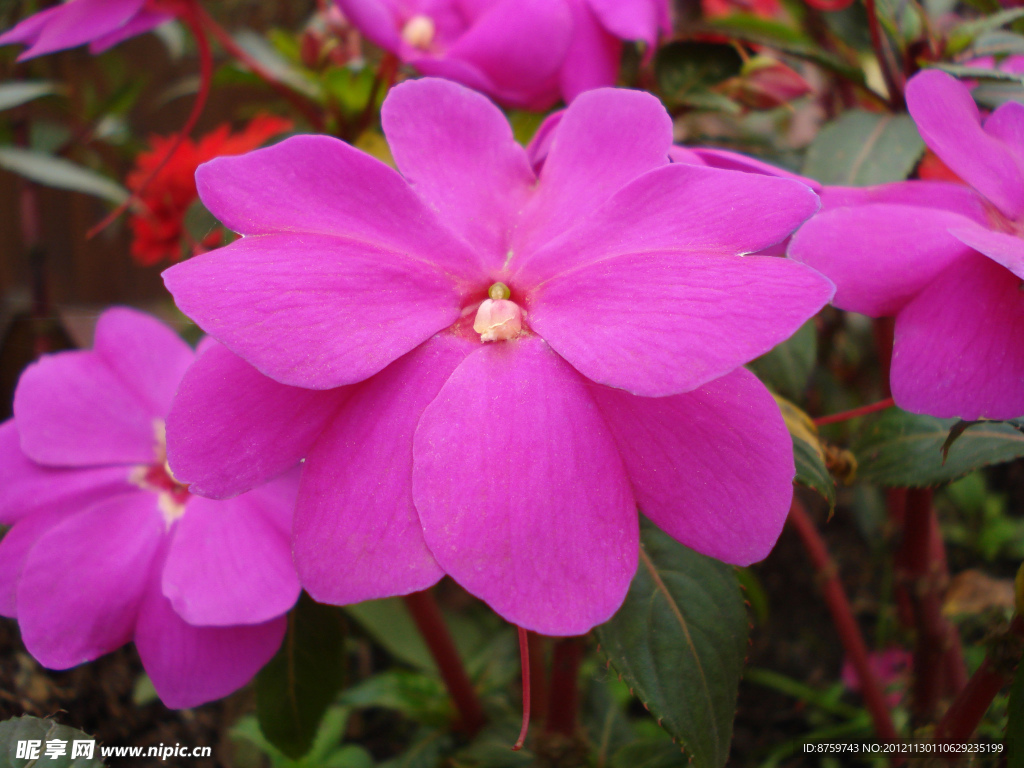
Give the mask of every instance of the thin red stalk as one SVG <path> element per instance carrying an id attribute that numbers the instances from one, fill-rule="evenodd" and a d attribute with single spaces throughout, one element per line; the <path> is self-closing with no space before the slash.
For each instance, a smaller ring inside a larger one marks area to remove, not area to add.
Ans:
<path id="1" fill-rule="evenodd" d="M 152 181 L 168 163 L 192 131 L 201 115 L 209 96 L 213 73 L 213 60 L 209 42 L 199 22 L 200 9 L 195 0 L 188 0 L 182 6 L 182 17 L 195 37 L 199 56 L 201 78 L 200 87 L 185 124 L 176 136 L 160 161 L 127 200 L 114 209 L 110 214 L 86 233 L 87 238 L 93 237 L 112 223 L 134 203 L 139 200 Z"/>
<path id="2" fill-rule="evenodd" d="M 461 729 L 474 736 L 484 724 L 485 718 L 481 705 L 439 608 L 429 589 L 405 596 L 404 601 L 431 653 L 459 713 Z"/>
<path id="3" fill-rule="evenodd" d="M 553 650 L 548 712 L 545 730 L 549 733 L 555 733 L 568 737 L 575 736 L 579 699 L 578 674 L 583 652 L 583 641 L 578 638 L 565 638 L 556 642 Z"/>
<path id="4" fill-rule="evenodd" d="M 871 42 L 888 89 L 890 106 L 895 110 L 902 108 L 903 104 L 903 88 L 902 75 L 897 70 L 889 50 L 884 39 L 877 13 L 875 0 L 865 0 Z"/>
<path id="5" fill-rule="evenodd" d="M 788 520 L 794 526 L 815 569 L 825 601 L 844 650 L 854 669 L 861 688 L 861 693 L 879 739 L 884 742 L 895 742 L 898 738 L 882 688 L 869 662 L 868 650 L 847 598 L 837 575 L 837 568 L 815 526 L 804 510 L 800 502 L 794 498 Z"/>
<path id="6" fill-rule="evenodd" d="M 545 661 L 544 655 L 545 641 L 544 637 L 534 632 L 528 632 L 531 687 L 531 702 L 532 718 L 543 721 L 546 717 L 547 711 L 547 702 L 546 697 L 547 687 Z"/>
<path id="7" fill-rule="evenodd" d="M 895 405 L 893 399 L 890 397 L 883 400 L 870 404 L 846 411 L 813 419 L 814 425 L 821 426 L 845 421 L 879 411 L 887 409 Z"/>
<path id="8" fill-rule="evenodd" d="M 315 131 L 320 132 L 324 130 L 324 118 L 319 106 L 278 79 L 257 60 L 236 43 L 229 33 L 220 26 L 202 7 L 197 10 L 198 19 L 223 48 L 229 54 L 247 67 L 270 87 L 285 99 L 306 118 Z"/>
<path id="9" fill-rule="evenodd" d="M 531 705 L 531 668 L 530 663 L 529 638 L 525 629 L 517 626 L 521 658 L 521 667 L 523 710 L 523 714 L 521 730 L 517 740 L 511 750 L 518 751 L 523 747 L 529 728 Z"/>
<path id="10" fill-rule="evenodd" d="M 1011 679 L 1011 675 L 1004 664 L 993 663 L 991 655 L 984 660 L 937 725 L 934 738 L 937 743 L 963 743 L 969 740 L 997 695 Z M 1010 631 L 1019 638 L 1024 639 L 1024 619 L 1018 615 L 1011 624 Z"/>
<path id="11" fill-rule="evenodd" d="M 349 138 L 354 140 L 369 127 L 372 116 L 376 111 L 376 104 L 379 96 L 382 83 L 384 83 L 385 94 L 391 88 L 397 75 L 399 60 L 394 54 L 386 53 L 375 76 L 370 90 L 370 94 L 356 126 L 356 135 Z"/>

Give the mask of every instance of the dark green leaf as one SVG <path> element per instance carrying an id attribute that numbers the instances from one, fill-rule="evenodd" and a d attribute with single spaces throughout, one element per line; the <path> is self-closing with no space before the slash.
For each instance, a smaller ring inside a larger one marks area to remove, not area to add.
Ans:
<path id="1" fill-rule="evenodd" d="M 441 765 L 444 758 L 454 748 L 455 738 L 450 734 L 430 728 L 425 728 L 420 730 L 412 744 L 399 756 L 380 764 L 377 768 L 437 768 Z"/>
<path id="2" fill-rule="evenodd" d="M 52 720 L 28 716 L 24 716 L 0 722 L 0 768 L 28 768 L 28 766 L 45 766 L 55 768 L 100 768 L 104 765 L 100 759 L 100 750 L 94 738 L 77 729 L 62 725 Z M 38 758 L 32 760 L 18 757 L 18 741 L 40 741 Z M 90 741 L 93 745 L 93 758 L 71 757 L 75 741 Z M 65 755 L 49 758 L 45 752 L 48 741 L 63 741 Z"/>
<path id="3" fill-rule="evenodd" d="M 802 398 L 817 356 L 817 336 L 815 324 L 813 320 L 804 324 L 792 337 L 778 345 L 768 353 L 750 363 L 750 367 L 757 376 L 776 392 L 792 400 L 798 400 Z"/>
<path id="4" fill-rule="evenodd" d="M 905 114 L 896 115 L 855 110 L 850 110 L 821 130 L 808 150 L 803 169 L 804 174 L 825 184 L 852 186 L 864 186 L 904 180 L 912 171 L 924 150 L 924 144 L 911 117 Z"/>
<path id="5" fill-rule="evenodd" d="M 891 408 L 869 424 L 851 447 L 858 459 L 858 477 L 865 482 L 894 487 L 929 487 L 954 480 L 984 466 L 1009 461 L 1024 455 L 1024 435 L 1009 424 L 985 422 L 965 431 L 950 448 L 947 460 L 943 463 L 942 447 L 957 420 L 911 414 Z"/>
<path id="6" fill-rule="evenodd" d="M 661 726 L 684 746 L 693 765 L 699 768 L 717 768 L 725 764 L 729 753 L 738 686 L 747 649 L 749 625 L 743 597 L 732 567 L 694 552 L 642 520 L 640 564 L 624 604 L 610 621 L 596 629 L 604 654 Z"/>
<path id="7" fill-rule="evenodd" d="M 1024 74 L 1014 73 L 996 69 L 979 68 L 962 65 L 943 63 L 933 63 L 932 68 L 941 70 L 957 77 L 979 80 L 992 80 L 1013 83 L 1017 85 L 1024 85 Z"/>
<path id="8" fill-rule="evenodd" d="M 375 675 L 344 691 L 339 699 L 342 704 L 356 708 L 381 707 L 398 711 L 419 722 L 434 726 L 443 727 L 450 723 L 453 715 L 451 701 L 443 684 L 438 678 L 417 672 L 401 669 L 391 669 Z"/>
<path id="9" fill-rule="evenodd" d="M 1007 768 L 1024 768 L 1024 661 L 1018 665 L 1014 678 L 1009 697 L 1006 733 Z"/>
<path id="10" fill-rule="evenodd" d="M 322 718 L 344 683 L 344 633 L 340 614 L 337 608 L 318 604 L 303 593 L 296 607 L 288 616 L 288 631 L 280 650 L 256 678 L 257 710 L 260 726 L 268 741 L 289 757 L 298 758 L 310 750 Z"/>
<path id="11" fill-rule="evenodd" d="M 345 606 L 344 610 L 350 615 L 378 642 L 392 655 L 414 667 L 426 671 L 437 672 L 437 667 L 411 616 L 400 598 L 388 598 Z"/>
<path id="12" fill-rule="evenodd" d="M 188 208 L 183 219 L 184 229 L 194 243 L 202 243 L 204 239 L 220 226 L 218 221 L 198 198 Z"/>
<path id="13" fill-rule="evenodd" d="M 16 147 L 0 147 L 0 167 L 43 185 L 76 191 L 105 199 L 116 204 L 124 203 L 129 193 L 118 183 L 87 168 L 78 165 L 66 159 Z"/>
<path id="14" fill-rule="evenodd" d="M 655 68 L 660 88 L 667 102 L 677 104 L 687 94 L 702 91 L 740 73 L 743 62 L 735 48 L 727 44 L 690 42 L 675 42 L 661 48 L 655 58 Z"/>
<path id="15" fill-rule="evenodd" d="M 681 754 L 678 746 L 665 740 L 649 739 L 636 741 L 623 747 L 614 754 L 611 761 L 611 768 L 677 768 L 686 763 L 686 758 Z"/>
<path id="16" fill-rule="evenodd" d="M 957 25 L 949 34 L 946 49 L 947 55 L 954 55 L 965 49 L 977 38 L 985 33 L 993 31 L 1024 17 L 1024 8 L 1011 8 Z"/>
<path id="17" fill-rule="evenodd" d="M 0 85 L 0 110 L 5 110 L 24 104 L 41 97 L 58 93 L 61 88 L 56 83 L 48 81 L 11 81 Z"/>
<path id="18" fill-rule="evenodd" d="M 818 435 L 817 429 L 808 415 L 784 398 L 775 396 L 788 429 L 792 437 L 796 472 L 795 481 L 818 492 L 829 502 L 830 510 L 834 510 L 836 502 L 835 483 L 825 463 L 824 454 Z"/>

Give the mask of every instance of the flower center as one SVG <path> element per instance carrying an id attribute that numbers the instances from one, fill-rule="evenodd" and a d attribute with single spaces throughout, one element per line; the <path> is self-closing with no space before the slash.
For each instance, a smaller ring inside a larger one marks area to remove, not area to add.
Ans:
<path id="1" fill-rule="evenodd" d="M 508 340 L 517 337 L 522 331 L 522 311 L 517 304 L 509 300 L 510 290 L 504 283 L 499 282 L 492 285 L 488 292 L 489 298 L 483 301 L 477 311 L 473 326 L 474 331 L 480 334 L 482 342 Z"/>
<path id="2" fill-rule="evenodd" d="M 401 34 L 404 41 L 411 46 L 423 50 L 429 49 L 435 39 L 436 29 L 434 21 L 428 16 L 419 14 L 410 18 L 403 28 Z"/>
<path id="3" fill-rule="evenodd" d="M 154 423 L 155 445 L 154 449 L 155 459 L 152 464 L 135 466 L 128 477 L 131 482 L 141 488 L 158 494 L 158 506 L 163 515 L 168 528 L 184 514 L 186 504 L 190 497 L 188 486 L 178 481 L 169 468 L 166 457 L 166 430 L 164 421 L 158 418 Z"/>

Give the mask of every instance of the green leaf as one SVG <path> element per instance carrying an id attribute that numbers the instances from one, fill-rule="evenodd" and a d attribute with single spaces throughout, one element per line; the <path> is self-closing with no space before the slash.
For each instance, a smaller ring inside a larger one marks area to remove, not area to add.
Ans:
<path id="1" fill-rule="evenodd" d="M 913 170 L 925 147 L 912 119 L 906 114 L 896 115 L 850 110 L 821 130 L 808 150 L 803 169 L 803 174 L 828 185 L 864 186 L 904 180 Z"/>
<path id="2" fill-rule="evenodd" d="M 757 376 L 776 392 L 792 400 L 798 400 L 802 398 L 817 357 L 817 335 L 815 323 L 812 319 L 806 323 L 791 337 L 761 357 L 751 362 L 749 366 Z"/>
<path id="3" fill-rule="evenodd" d="M 344 606 L 344 611 L 354 618 L 356 622 L 390 653 L 398 659 L 421 670 L 437 673 L 437 667 L 431 654 L 401 598 L 389 598 Z"/>
<path id="4" fill-rule="evenodd" d="M 824 452 L 819 439 L 817 428 L 806 413 L 784 398 L 777 396 L 775 398 L 780 407 L 784 420 L 792 438 L 796 471 L 795 482 L 815 490 L 829 502 L 830 512 L 834 510 L 836 502 L 835 483 L 825 463 Z"/>
<path id="5" fill-rule="evenodd" d="M 618 672 L 659 723 L 674 738 L 680 740 L 695 768 L 720 768 L 728 758 L 737 693 L 747 647 L 749 623 L 741 591 L 732 567 L 688 549 L 644 519 L 641 525 L 640 565 L 623 605 L 610 621 L 596 629 L 601 647 Z"/>
<path id="6" fill-rule="evenodd" d="M 851 447 L 858 460 L 858 477 L 865 482 L 892 487 L 928 487 L 952 481 L 982 467 L 1007 461 L 1024 456 L 1024 435 L 1009 424 L 985 422 L 965 431 L 949 448 L 948 459 L 943 463 L 942 448 L 957 421 L 907 413 L 896 409 L 890 409 L 868 424 Z"/>
<path id="7" fill-rule="evenodd" d="M 996 69 L 989 69 L 944 63 L 934 63 L 931 68 L 938 69 L 957 77 L 979 80 L 992 80 L 1013 83 L 1017 85 L 1024 85 L 1024 74 L 1014 73 Z"/>
<path id="8" fill-rule="evenodd" d="M 960 24 L 950 31 L 946 48 L 946 53 L 951 56 L 965 49 L 977 38 L 986 33 L 991 32 L 1024 17 L 1024 8 L 1012 8 Z"/>
<path id="9" fill-rule="evenodd" d="M 686 94 L 706 90 L 710 87 L 738 74 L 742 67 L 743 62 L 735 48 L 729 44 L 693 42 L 674 42 L 660 48 L 655 58 L 655 70 L 659 86 L 667 102 L 677 104 Z"/>
<path id="10" fill-rule="evenodd" d="M 12 147 L 0 147 L 0 167 L 43 185 L 75 191 L 101 198 L 119 205 L 128 198 L 128 191 L 114 181 L 91 170 L 65 159 L 22 148 Z"/>
<path id="11" fill-rule="evenodd" d="M 13 81 L 6 83 L 0 84 L 0 110 L 6 110 L 29 102 L 38 98 L 60 92 L 60 87 L 57 83 L 49 81 Z"/>
<path id="12" fill-rule="evenodd" d="M 1024 768 L 1024 661 L 1018 665 L 1011 688 L 1009 698 L 1006 732 L 1007 768 Z"/>
<path id="13" fill-rule="evenodd" d="M 94 738 L 79 730 L 58 723 L 52 720 L 28 716 L 24 716 L 0 722 L 0 768 L 27 768 L 31 766 L 45 766 L 55 768 L 102 768 L 103 764 L 99 758 L 99 749 Z M 18 758 L 18 741 L 39 741 L 39 754 L 36 759 Z M 91 741 L 93 745 L 93 759 L 82 757 L 71 758 L 74 746 L 73 741 Z M 57 757 L 47 757 L 46 750 L 48 741 L 64 741 L 64 755 Z"/>
<path id="14" fill-rule="evenodd" d="M 289 757 L 299 758 L 310 750 L 322 718 L 343 685 L 345 676 L 344 635 L 340 614 L 337 608 L 318 604 L 303 593 L 296 607 L 288 616 L 288 631 L 281 648 L 256 678 L 257 712 L 262 732 L 271 743 Z"/>
<path id="15" fill-rule="evenodd" d="M 340 699 L 341 704 L 355 708 L 380 707 L 395 710 L 419 722 L 436 727 L 444 727 L 450 723 L 453 715 L 451 701 L 443 684 L 438 678 L 418 672 L 401 669 L 390 669 L 375 675 L 344 691 Z"/>

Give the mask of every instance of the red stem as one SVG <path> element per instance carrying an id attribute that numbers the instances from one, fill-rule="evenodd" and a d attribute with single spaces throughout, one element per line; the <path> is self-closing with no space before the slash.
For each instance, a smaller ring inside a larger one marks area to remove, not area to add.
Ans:
<path id="1" fill-rule="evenodd" d="M 869 662 L 868 650 L 847 598 L 837 575 L 837 567 L 817 529 L 804 510 L 800 502 L 794 498 L 788 520 L 794 526 L 815 569 L 825 601 L 845 652 L 853 666 L 861 688 L 861 692 L 879 740 L 889 743 L 896 742 L 898 738 L 882 688 Z"/>
<path id="2" fill-rule="evenodd" d="M 405 596 L 404 601 L 429 649 L 460 715 L 460 727 L 470 735 L 475 735 L 485 723 L 485 717 L 481 705 L 439 608 L 429 589 Z"/>
<path id="3" fill-rule="evenodd" d="M 380 92 L 381 84 L 384 83 L 385 94 L 391 88 L 397 75 L 399 61 L 395 54 L 387 53 L 382 60 L 371 87 L 370 94 L 363 111 L 356 125 L 355 136 L 350 137 L 353 141 L 369 127 L 372 116 L 376 111 L 376 103 Z"/>
<path id="4" fill-rule="evenodd" d="M 324 118 L 319 106 L 278 79 L 239 45 L 202 7 L 197 10 L 198 19 L 220 44 L 226 52 L 250 69 L 258 77 L 285 99 L 306 118 L 315 131 L 322 132 L 324 128 Z"/>
<path id="5" fill-rule="evenodd" d="M 579 701 L 578 682 L 578 672 L 582 658 L 583 642 L 580 638 L 564 638 L 555 643 L 552 655 L 551 681 L 546 732 L 571 737 L 575 735 L 577 713 Z"/>
<path id="6" fill-rule="evenodd" d="M 529 728 L 531 704 L 531 678 L 532 672 L 530 663 L 529 639 L 526 630 L 521 627 L 517 627 L 521 658 L 522 698 L 523 716 L 521 730 L 517 740 L 511 750 L 518 751 L 523 747 Z"/>
<path id="7" fill-rule="evenodd" d="M 879 411 L 894 407 L 894 400 L 890 397 L 884 400 L 870 404 L 846 411 L 813 419 L 814 424 L 818 426 L 841 422 Z"/>
<path id="8" fill-rule="evenodd" d="M 547 694 L 545 659 L 544 655 L 545 641 L 544 637 L 534 632 L 528 633 L 531 686 L 531 701 L 532 717 L 542 721 L 546 718 L 547 710 L 546 692 Z"/>

